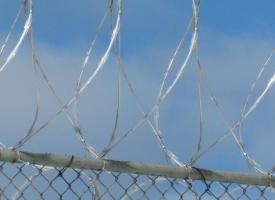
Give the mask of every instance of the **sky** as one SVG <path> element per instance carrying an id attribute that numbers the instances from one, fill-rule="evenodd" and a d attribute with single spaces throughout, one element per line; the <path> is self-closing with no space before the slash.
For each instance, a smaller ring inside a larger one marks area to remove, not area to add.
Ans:
<path id="1" fill-rule="evenodd" d="M 206 73 L 209 83 L 230 123 L 234 122 L 239 118 L 244 100 L 256 75 L 274 47 L 275 22 L 273 17 L 275 2 L 270 0 L 262 1 L 251 0 L 213 1 L 201 1 L 199 40 L 201 61 Z M 144 107 L 148 111 L 155 101 L 164 72 L 192 14 L 192 1 L 138 0 L 140 1 L 123 1 L 121 28 L 121 54 L 126 71 Z M 89 0 L 76 1 L 60 0 L 36 1 L 34 3 L 32 30 L 37 51 L 42 66 L 63 102 L 67 102 L 73 95 L 81 64 L 89 47 L 105 9 L 107 1 Z M 15 58 L 0 74 L 1 101 L 0 106 L 0 141 L 8 147 L 14 145 L 16 141 L 25 135 L 33 120 L 36 102 L 35 86 L 30 47 L 25 38 Z M 196 150 L 199 130 L 199 107 L 195 59 L 193 55 L 181 79 L 161 106 L 160 127 L 167 145 L 185 164 Z M 109 60 L 95 80 L 80 97 L 80 120 L 83 133 L 91 145 L 100 150 L 108 143 L 114 124 L 117 101 L 117 89 L 118 75 L 114 51 L 112 51 Z M 275 158 L 271 151 L 275 141 L 273 120 L 275 107 L 273 105 L 274 93 L 271 88 L 255 112 L 245 121 L 243 129 L 243 139 L 248 152 L 255 159 L 268 171 L 273 167 Z M 67 153 L 85 155 L 83 149 L 64 115 L 61 115 L 21 148 L 23 150 L 38 152 Z M 157 163 L 166 163 L 164 155 L 157 143 L 149 126 L 145 123 L 109 154 L 108 158 L 122 160 Z M 228 137 L 223 143 L 219 144 L 197 162 L 195 166 L 234 171 L 245 171 L 249 169 L 232 137 Z M 204 84 L 202 90 L 202 99 L 204 119 L 202 148 L 205 148 L 217 138 L 225 133 L 227 128 L 209 98 Z M 118 125 L 118 136 L 135 124 L 142 116 L 124 81 L 121 81 L 121 115 Z M 37 124 L 37 128 L 58 110 L 58 106 L 39 75 L 41 100 L 41 109 Z M 0 44 L 2 44 L 20 4 L 15 1 L 2 1 L 0 11 Z M 86 80 L 104 53 L 110 38 L 108 19 L 98 39 L 92 56 L 84 76 Z M 18 39 L 23 29 L 25 17 L 22 13 L 4 53 L 0 58 L 1 66 Z M 249 103 L 251 106 L 261 93 L 274 72 L 273 59 L 261 78 Z M 187 51 L 188 42 L 179 54 L 175 68 L 167 81 L 171 82 L 184 59 Z M 117 14 L 115 6 L 113 22 Z M 191 41 L 188 35 L 187 42 Z"/>

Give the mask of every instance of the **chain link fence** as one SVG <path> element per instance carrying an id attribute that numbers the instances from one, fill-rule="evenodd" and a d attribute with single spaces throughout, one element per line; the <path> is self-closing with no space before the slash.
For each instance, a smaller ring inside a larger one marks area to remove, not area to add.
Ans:
<path id="1" fill-rule="evenodd" d="M 239 173 L 233 173 L 201 169 L 190 167 L 175 167 L 145 164 L 98 159 L 91 159 L 72 156 L 64 156 L 48 154 L 36 154 L 2 149 L 0 152 L 0 200 L 8 199 L 93 199 L 97 200 L 106 199 L 169 199 L 197 199 L 214 200 L 227 199 L 231 200 L 264 199 L 275 199 L 275 194 L 272 188 L 274 186 L 275 180 L 271 175 L 263 175 Z"/>

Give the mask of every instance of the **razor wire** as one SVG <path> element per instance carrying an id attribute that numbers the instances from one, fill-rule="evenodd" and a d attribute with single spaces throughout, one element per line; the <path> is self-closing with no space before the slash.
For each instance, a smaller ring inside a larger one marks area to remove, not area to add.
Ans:
<path id="1" fill-rule="evenodd" d="M 18 40 L 0 67 L 0 74 L 17 55 L 23 40 L 28 37 L 32 53 L 33 65 L 35 77 L 39 75 L 43 77 L 43 81 L 57 102 L 59 109 L 53 116 L 43 123 L 38 125 L 37 120 L 39 116 L 39 85 L 37 80 L 36 83 L 37 103 L 33 121 L 27 134 L 12 147 L 12 149 L 19 149 L 28 142 L 31 138 L 39 133 L 60 115 L 64 114 L 74 130 L 78 139 L 90 156 L 95 157 L 104 157 L 129 136 L 134 133 L 142 124 L 146 123 L 150 126 L 158 144 L 168 160 L 179 166 L 191 166 L 211 149 L 224 140 L 229 136 L 233 137 L 239 148 L 241 154 L 250 167 L 263 174 L 267 174 L 267 170 L 263 169 L 259 163 L 249 155 L 244 145 L 242 137 L 242 127 L 247 117 L 252 114 L 260 104 L 267 93 L 272 88 L 275 81 L 275 75 L 272 76 L 264 89 L 258 96 L 249 108 L 248 103 L 255 88 L 265 69 L 270 63 L 274 52 L 268 57 L 251 86 L 248 94 L 246 98 L 239 118 L 236 122 L 232 123 L 223 110 L 211 86 L 207 80 L 206 73 L 199 56 L 199 22 L 201 3 L 199 0 L 192 0 L 192 15 L 183 35 L 169 61 L 161 82 L 156 100 L 153 106 L 147 112 L 137 94 L 133 85 L 128 77 L 123 61 L 120 50 L 121 46 L 120 41 L 121 22 L 123 15 L 123 11 L 122 0 L 113 1 L 113 0 L 108 1 L 105 12 L 98 26 L 97 30 L 87 51 L 80 68 L 79 76 L 76 82 L 75 92 L 71 99 L 64 103 L 55 90 L 54 87 L 43 68 L 35 48 L 35 40 L 31 31 L 36 27 L 32 26 L 34 5 L 32 0 L 24 0 L 21 3 L 18 11 L 1 47 L 0 54 L 0 58 L 8 43 L 11 35 L 16 27 L 17 22 L 22 13 L 21 10 L 25 5 L 26 16 L 25 23 Z M 163 134 L 159 124 L 160 122 L 160 108 L 162 104 L 169 95 L 184 73 L 193 55 L 196 57 L 197 67 L 198 97 L 200 117 L 200 128 L 199 137 L 196 150 L 189 163 L 183 163 L 165 142 L 165 137 L 168 134 Z M 118 71 L 117 107 L 115 119 L 115 124 L 108 143 L 101 152 L 96 149 L 85 138 L 78 115 L 79 97 L 93 82 L 104 67 L 113 51 L 115 52 Z M 201 145 L 202 139 L 204 119 L 203 114 L 203 100 L 201 96 L 201 91 L 205 89 L 208 95 L 215 107 L 227 129 L 226 133 L 207 147 L 203 149 Z M 142 117 L 134 125 L 119 136 L 116 133 L 119 121 L 120 103 L 120 86 L 124 80 L 129 90 L 134 97 Z M 83 77 L 92 53 L 94 46 L 108 15 L 110 16 L 110 35 L 109 42 L 94 70 L 85 81 Z M 179 53 L 183 48 L 188 42 L 186 55 L 180 66 L 175 66 L 175 61 Z M 168 82 L 168 76 L 170 76 L 173 67 L 177 69 L 175 76 L 169 84 Z M 112 24 L 113 12 L 116 5 L 117 11 L 114 25 Z M 31 186 L 35 175 L 28 178 Z M 187 34 L 190 34 L 190 42 L 186 41 Z M 17 168 L 19 171 L 27 166 L 22 164 L 22 168 Z M 150 120 L 150 116 L 154 116 L 154 121 Z M 140 190 L 142 190 L 142 186 L 136 185 Z M 15 186 L 16 184 L 10 183 L 9 185 Z M 112 177 L 112 172 L 108 174 Z M 171 183 L 167 178 L 166 181 Z M 20 197 L 19 193 L 16 198 Z M 5 166 L 10 164 L 2 164 Z M 5 177 L 9 180 L 12 179 Z"/>

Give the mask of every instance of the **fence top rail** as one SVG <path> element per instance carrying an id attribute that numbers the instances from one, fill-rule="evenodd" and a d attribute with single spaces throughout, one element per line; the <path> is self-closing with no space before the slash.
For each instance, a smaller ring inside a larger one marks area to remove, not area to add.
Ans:
<path id="1" fill-rule="evenodd" d="M 62 155 L 46 153 L 34 153 L 21 151 L 17 151 L 9 149 L 0 149 L 0 162 L 21 163 L 26 163 L 51 167 L 64 168 L 72 168 L 92 170 L 104 170 L 112 172 L 139 174 L 151 176 L 158 176 L 170 178 L 176 178 L 183 179 L 188 178 L 193 180 L 212 181 L 225 182 L 241 184 L 265 186 L 275 188 L 275 177 L 270 174 L 239 173 L 216 170 L 212 170 L 193 167 L 186 166 L 180 167 L 162 165 L 152 164 L 146 164 L 127 161 L 107 160 L 109 159 L 79 157 L 72 155 Z"/>

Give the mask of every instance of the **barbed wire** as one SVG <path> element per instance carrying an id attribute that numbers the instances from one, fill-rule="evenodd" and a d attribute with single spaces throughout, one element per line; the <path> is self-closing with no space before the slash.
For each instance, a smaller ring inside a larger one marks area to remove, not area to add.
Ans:
<path id="1" fill-rule="evenodd" d="M 73 96 L 66 102 L 62 101 L 60 97 L 44 69 L 39 58 L 38 53 L 35 47 L 35 39 L 33 35 L 33 16 L 34 8 L 32 0 L 23 0 L 21 3 L 1 46 L 0 53 L 0 58 L 2 58 L 11 37 L 17 27 L 17 23 L 22 14 L 23 7 L 24 8 L 26 18 L 20 36 L 0 67 L 0 73 L 5 69 L 16 56 L 24 40 L 28 39 L 32 55 L 33 67 L 35 77 L 36 107 L 33 120 L 28 131 L 25 136 L 18 141 L 10 148 L 15 149 L 22 148 L 29 140 L 39 133 L 57 118 L 59 115 L 64 114 L 75 132 L 77 138 L 80 142 L 85 150 L 91 157 L 105 157 L 116 147 L 130 135 L 134 134 L 139 127 L 146 123 L 148 124 L 160 148 L 165 153 L 165 158 L 173 164 L 180 166 L 193 166 L 198 160 L 212 149 L 218 144 L 222 142 L 231 135 L 238 146 L 240 153 L 249 166 L 258 172 L 268 174 L 267 170 L 262 167 L 260 163 L 249 154 L 245 147 L 242 136 L 243 134 L 242 128 L 246 119 L 256 110 L 266 95 L 273 87 L 275 80 L 275 75 L 272 75 L 265 87 L 259 94 L 250 107 L 248 106 L 255 89 L 265 70 L 271 63 L 274 52 L 273 50 L 260 69 L 255 79 L 251 85 L 242 107 L 239 119 L 233 123 L 227 116 L 209 82 L 199 54 L 199 24 L 201 5 L 201 0 L 192 0 L 192 14 L 182 36 L 177 45 L 170 59 L 162 77 L 156 99 L 153 105 L 150 109 L 146 110 L 126 72 L 121 51 L 121 23 L 123 16 L 123 11 L 122 0 L 113 1 L 113 0 L 108 1 L 103 15 L 98 25 L 97 29 L 80 67 L 80 72 L 76 81 L 76 85 Z M 196 65 L 199 115 L 199 135 L 196 148 L 188 163 L 184 163 L 172 150 L 172 148 L 167 146 L 163 132 L 160 125 L 160 108 L 162 104 L 168 97 L 174 89 L 190 63 L 193 55 L 196 61 Z M 115 54 L 118 73 L 117 88 L 117 99 L 114 126 L 109 138 L 106 139 L 107 143 L 105 147 L 100 151 L 93 146 L 86 138 L 81 127 L 81 123 L 79 117 L 79 100 L 80 96 L 94 81 L 98 76 L 108 61 L 112 52 Z M 226 126 L 227 131 L 204 149 L 202 146 L 204 130 L 204 109 L 202 93 L 203 89 L 207 92 L 210 99 L 223 122 Z M 121 85 L 123 80 L 134 99 L 142 116 L 134 125 L 124 132 L 119 135 L 117 128 L 119 123 L 121 100 Z M 110 36 L 108 44 L 93 72 L 84 81 L 84 76 L 91 57 L 94 51 L 94 47 L 108 16 L 110 17 Z M 55 99 L 59 107 L 58 111 L 52 116 L 44 122 L 38 125 L 38 120 L 40 113 L 40 85 L 38 76 L 42 77 L 44 82 L 51 94 Z M 182 51 L 186 47 L 186 54 L 181 64 L 176 67 L 176 60 L 180 51 Z M 28 183 L 22 185 L 18 190 L 20 191 L 32 184 L 37 175 L 29 176 Z M 114 24 L 113 23 L 114 12 L 115 7 L 117 11 Z M 18 198 L 20 194 L 16 192 L 14 199 Z M 139 185 L 137 190 L 142 190 L 143 186 Z M 188 36 L 190 36 L 190 42 L 186 41 Z M 169 81 L 169 77 L 176 76 Z M 176 71 L 174 75 L 172 68 Z M 133 190 L 137 189 L 135 185 Z M 153 121 L 150 117 L 154 117 Z"/>

